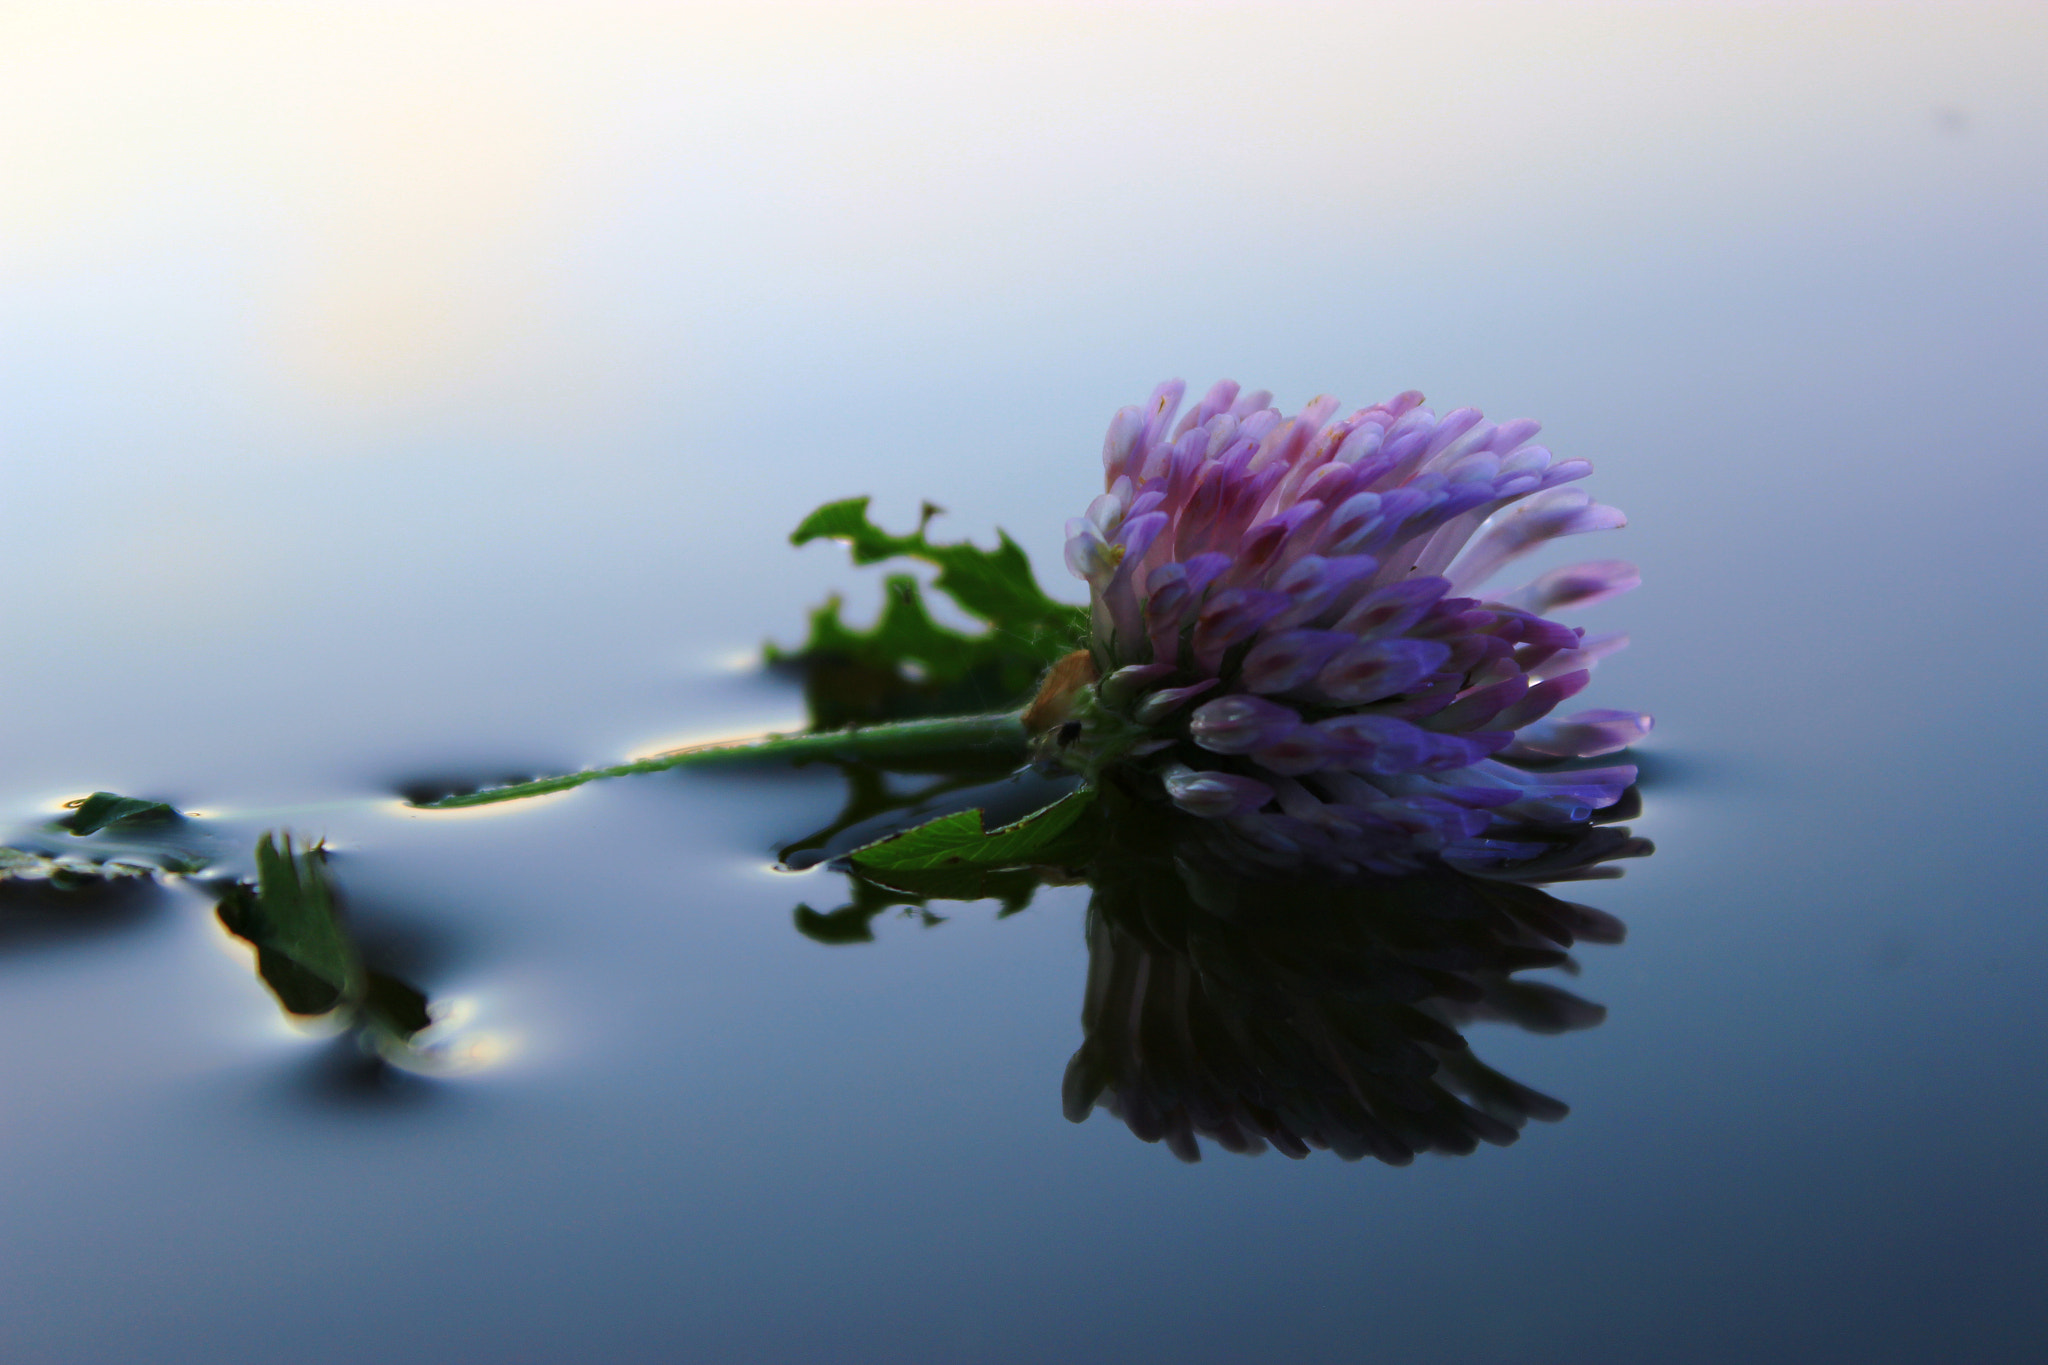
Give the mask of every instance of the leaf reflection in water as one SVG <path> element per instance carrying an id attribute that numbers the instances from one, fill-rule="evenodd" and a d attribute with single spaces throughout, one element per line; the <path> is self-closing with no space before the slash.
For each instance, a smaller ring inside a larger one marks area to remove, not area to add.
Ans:
<path id="1" fill-rule="evenodd" d="M 1082 1010 L 1083 1038 L 1063 1077 L 1063 1110 L 1078 1123 L 1099 1107 L 1122 1119 L 1135 1135 L 1195 1162 L 1204 1137 L 1225 1151 L 1305 1156 L 1313 1149 L 1404 1165 L 1421 1152 L 1456 1154 L 1513 1142 L 1528 1120 L 1560 1120 L 1568 1106 L 1481 1063 L 1462 1035 L 1467 1025 L 1493 1020 L 1545 1035 L 1595 1026 L 1606 1011 L 1557 985 L 1519 975 L 1543 968 L 1577 969 L 1567 950 L 1579 943 L 1620 943 L 1624 927 L 1610 914 L 1551 895 L 1538 884 L 1618 875 L 1611 862 L 1652 851 L 1623 827 L 1583 823 L 1553 828 L 1548 853 L 1484 876 L 1443 866 L 1402 877 L 1278 878 L 1249 866 L 1213 837 L 1212 826 L 1112 782 L 1101 787 L 1085 845 L 1067 833 L 1051 851 L 1086 848 L 1085 861 L 1018 866 L 880 867 L 859 848 L 833 862 L 850 877 L 850 903 L 828 914 L 798 907 L 797 928 L 824 943 L 871 940 L 873 919 L 894 907 L 937 923 L 936 902 L 997 899 L 1005 916 L 1023 909 L 1040 885 L 1086 883 L 1092 891 L 1086 926 L 1090 963 Z M 855 782 L 867 826 L 883 818 L 885 783 L 869 772 Z M 930 814 L 906 797 L 902 824 Z M 1626 819 L 1640 808 L 1632 795 L 1612 815 Z"/>

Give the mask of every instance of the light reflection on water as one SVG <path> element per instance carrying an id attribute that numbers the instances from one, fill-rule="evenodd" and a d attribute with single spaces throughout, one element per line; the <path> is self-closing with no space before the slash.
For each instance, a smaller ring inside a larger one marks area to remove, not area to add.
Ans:
<path id="1" fill-rule="evenodd" d="M 0 676 L 7 813 L 23 821 L 92 786 L 216 812 L 231 844 L 278 824 L 330 839 L 359 922 L 515 1051 L 452 1084 L 364 1071 L 347 1042 L 290 1035 L 199 899 L 137 886 L 75 917 L 11 898 L 0 910 L 5 1345 L 9 1359 L 573 1359 L 1160 1358 L 1355 1351 L 1464 1360 L 2019 1359 L 2043 1188 L 2018 1134 L 2048 1108 L 2025 1042 L 2041 1028 L 2030 808 L 1987 782 L 2048 750 L 2038 710 L 2006 703 L 2039 668 L 2031 404 L 2044 361 L 2045 26 L 2025 9 L 1806 6 L 1373 10 L 1034 6 L 990 10 L 472 10 L 79 10 L 36 6 L 4 48 L 7 475 L 0 557 L 14 622 Z M 875 592 L 830 551 L 782 541 L 813 502 L 865 491 L 892 525 L 936 497 L 959 535 L 1005 525 L 1055 581 L 1059 524 L 1087 501 L 1102 422 L 1169 372 L 1370 400 L 1401 388 L 1542 418 L 1559 452 L 1592 457 L 1647 585 L 1600 616 L 1635 635 L 1590 700 L 1657 712 L 1642 828 L 1663 851 L 1591 897 L 1634 930 L 1573 986 L 1612 1009 L 1605 1027 L 1562 1038 L 1475 1034 L 1488 1061 L 1575 1107 L 1510 1150 L 1403 1170 L 1265 1158 L 1181 1169 L 1106 1121 L 1062 1123 L 1056 1081 L 1078 1044 L 1086 893 L 1052 889 L 1012 918 L 877 919 L 875 943 L 825 948 L 794 931 L 791 908 L 841 903 L 836 873 L 767 874 L 779 848 L 840 810 L 833 774 L 629 778 L 488 819 L 398 809 L 408 783 L 558 771 L 798 713 L 789 682 L 706 662 L 800 635 L 803 609 L 836 584 L 860 616 Z"/>

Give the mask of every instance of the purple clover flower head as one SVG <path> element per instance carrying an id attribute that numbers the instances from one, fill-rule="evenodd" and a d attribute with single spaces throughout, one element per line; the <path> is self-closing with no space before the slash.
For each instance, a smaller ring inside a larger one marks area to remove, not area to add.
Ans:
<path id="1" fill-rule="evenodd" d="M 1649 716 L 1609 709 L 1552 714 L 1587 684 L 1593 663 L 1627 642 L 1621 635 L 1592 636 L 1547 616 L 1614 597 L 1639 583 L 1633 564 L 1605 559 L 1550 570 L 1525 583 L 1497 583 L 1515 561 L 1558 538 L 1625 525 L 1625 517 L 1573 486 L 1591 467 L 1534 444 L 1535 421 L 1487 422 L 1474 407 L 1438 415 L 1413 391 L 1338 418 L 1338 400 L 1321 396 L 1291 417 L 1270 406 L 1270 394 L 1221 381 L 1176 423 L 1184 386 L 1173 380 L 1113 419 L 1104 446 L 1105 492 L 1067 526 L 1066 562 L 1090 587 L 1096 688 L 1077 710 L 1084 723 L 1068 759 L 1085 770 L 1125 759 L 1145 764 L 1175 806 L 1214 822 L 1239 851 L 1275 867 L 1383 873 L 1410 871 L 1432 858 L 1464 866 L 1499 866 L 1542 853 L 1541 832 L 1584 821 L 1618 801 L 1636 773 L 1625 765 L 1542 772 L 1522 765 L 1614 754 L 1649 731 Z"/>

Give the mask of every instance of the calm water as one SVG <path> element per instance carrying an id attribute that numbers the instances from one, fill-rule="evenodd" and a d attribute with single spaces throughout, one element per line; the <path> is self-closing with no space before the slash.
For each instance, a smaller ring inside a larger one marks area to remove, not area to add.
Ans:
<path id="1" fill-rule="evenodd" d="M 7 1360 L 1238 1360 L 1248 1356 L 1568 1362 L 2033 1359 L 2048 1203 L 2032 1137 L 2047 1118 L 2038 825 L 2041 377 L 2048 362 L 2048 25 L 2029 7 L 985 8 L 40 7 L 0 17 L 0 443 L 0 573 L 12 620 L 0 676 L 0 800 L 17 828 L 98 787 L 208 811 L 237 846 L 274 827 L 324 837 L 365 938 L 465 1017 L 473 1074 L 367 1082 L 342 1043 L 293 1031 L 196 893 L 148 889 L 69 912 L 32 897 L 0 902 L 0 1351 Z M 690 739 L 795 722 L 798 693 L 748 661 L 835 587 L 864 615 L 875 575 L 783 537 L 816 501 L 863 491 L 899 526 L 930 496 L 962 536 L 1006 526 L 1060 591 L 1059 527 L 1092 493 L 1103 424 L 1167 373 L 1369 401 L 1413 385 L 1439 404 L 1534 416 L 1634 523 L 1597 548 L 1642 562 L 1646 587 L 1587 618 L 1634 634 L 1590 701 L 1656 712 L 1638 828 L 1660 852 L 1578 895 L 1628 922 L 1629 942 L 1576 953 L 1604 1025 L 1555 1037 L 1476 1024 L 1479 1056 L 1573 1107 L 1511 1146 L 1403 1166 L 1210 1152 L 1190 1167 L 1101 1112 L 1076 1127 L 1060 1114 L 1089 965 L 1084 888 L 1054 889 L 1000 921 L 991 902 L 876 921 L 873 943 L 826 946 L 795 931 L 791 910 L 847 902 L 838 873 L 773 871 L 775 849 L 834 816 L 843 787 L 826 772 L 637 777 L 490 814 L 422 815 L 392 799 L 412 782 L 566 770 Z"/>

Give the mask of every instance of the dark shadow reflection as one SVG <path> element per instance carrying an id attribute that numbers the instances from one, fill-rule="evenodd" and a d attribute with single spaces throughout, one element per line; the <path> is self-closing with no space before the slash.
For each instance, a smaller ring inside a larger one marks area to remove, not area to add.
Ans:
<path id="1" fill-rule="evenodd" d="M 97 794 L 68 804 L 64 814 L 18 831 L 0 845 L 0 952 L 96 941 L 135 929 L 150 919 L 165 902 L 158 889 L 162 880 L 194 871 L 202 861 L 185 846 L 193 843 L 188 825 L 167 804 Z"/>
<path id="2" fill-rule="evenodd" d="M 1650 845 L 1613 824 L 1582 824 L 1549 830 L 1549 853 L 1486 877 L 1442 867 L 1408 877 L 1343 880 L 1260 875 L 1235 862 L 1207 823 L 1113 787 L 1102 794 L 1105 828 L 1096 853 L 1086 866 L 1017 868 L 976 874 L 864 875 L 846 865 L 852 899 L 829 914 L 798 907 L 797 927 L 822 942 L 870 940 L 874 918 L 894 908 L 936 923 L 942 901 L 995 899 L 1007 915 L 1025 908 L 1040 885 L 1086 883 L 1092 890 L 1086 925 L 1090 962 L 1082 1009 L 1082 1041 L 1067 1067 L 1062 1089 L 1064 1112 L 1077 1123 L 1103 1108 L 1146 1142 L 1161 1142 L 1185 1161 L 1199 1160 L 1204 1137 L 1228 1152 L 1276 1151 L 1298 1159 L 1314 1149 L 1403 1165 L 1422 1152 L 1465 1154 L 1482 1143 L 1511 1144 L 1529 1119 L 1560 1120 L 1568 1106 L 1480 1062 L 1463 1036 L 1468 1025 L 1495 1021 L 1546 1035 L 1600 1024 L 1604 1009 L 1553 983 L 1520 976 L 1539 969 L 1578 970 L 1567 950 L 1579 943 L 1618 944 L 1625 931 L 1612 915 L 1543 891 L 1540 884 L 1615 876 L 1614 860 L 1648 854 Z M 1641 808 L 1633 792 L 1608 818 L 1628 819 Z"/>
<path id="3" fill-rule="evenodd" d="M 416 1069 L 393 1064 L 384 1051 L 365 1046 L 362 1031 L 348 1028 L 275 1073 L 266 1091 L 279 1099 L 311 1111 L 323 1113 L 364 1112 L 378 1114 L 419 1108 L 440 1101 L 447 1089 Z"/>
<path id="4" fill-rule="evenodd" d="M 1611 916 L 1516 883 L 1487 881 L 1450 870 L 1347 884 L 1249 879 L 1184 837 L 1150 850 L 1122 851 L 1091 868 L 1090 967 L 1082 1011 L 1083 1041 L 1068 1066 L 1063 1087 L 1064 1112 L 1078 1123 L 1096 1106 L 1118 1115 L 1141 1140 L 1163 1142 L 1183 1160 L 1199 1160 L 1198 1136 L 1234 1152 L 1278 1151 L 1299 1158 L 1313 1148 L 1405 1165 L 1418 1152 L 1469 1153 L 1481 1142 L 1509 1144 L 1528 1120 L 1563 1118 L 1567 1107 L 1477 1060 L 1461 1033 L 1468 1023 L 1500 1020 L 1541 1034 L 1591 1027 L 1605 1010 L 1551 984 L 1516 980 L 1519 971 L 1572 966 L 1565 949 L 1580 941 L 1618 943 L 1623 929 Z"/>
<path id="5" fill-rule="evenodd" d="M 0 877 L 0 953 L 77 943 L 91 943 L 127 932 L 151 920 L 164 903 L 155 883 L 144 878 L 98 879 L 70 884 L 43 879 L 31 880 Z"/>

